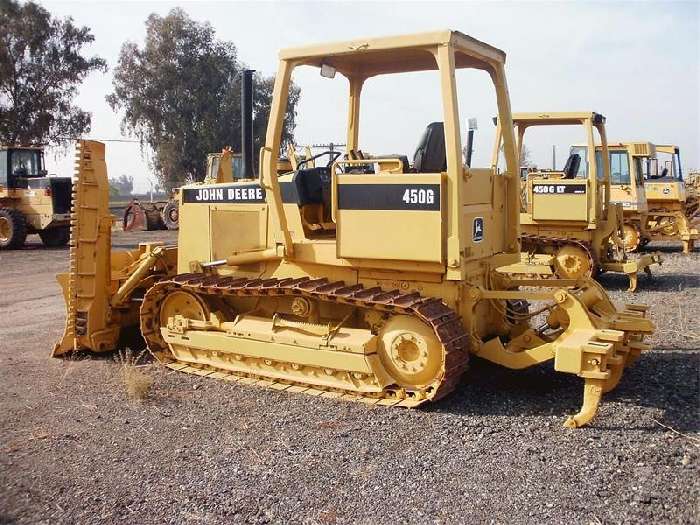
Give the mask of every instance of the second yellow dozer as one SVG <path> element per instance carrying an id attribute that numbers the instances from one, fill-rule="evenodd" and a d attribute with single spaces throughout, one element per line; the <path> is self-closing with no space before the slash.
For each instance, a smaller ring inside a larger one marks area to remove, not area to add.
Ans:
<path id="1" fill-rule="evenodd" d="M 637 289 L 639 271 L 651 275 L 650 265 L 662 262 L 658 254 L 644 254 L 635 259 L 628 258 L 624 247 L 623 206 L 611 202 L 610 163 L 595 163 L 595 142 L 602 145 L 604 156 L 608 155 L 604 116 L 595 112 L 553 112 L 549 113 L 518 113 L 513 115 L 513 125 L 517 133 L 518 148 L 522 146 L 527 128 L 547 126 L 583 126 L 588 142 L 587 146 L 573 146 L 563 171 L 529 171 L 522 190 L 520 220 L 522 249 L 521 262 L 500 269 L 514 278 L 525 276 L 556 277 L 570 279 L 594 277 L 604 272 L 625 273 L 629 279 L 629 292 Z M 506 129 L 498 121 L 496 142 L 492 164 L 497 167 Z M 598 134 L 597 142 L 593 131 Z"/>
<path id="2" fill-rule="evenodd" d="M 642 340 L 655 329 L 642 305 L 628 305 L 619 310 L 599 285 L 588 278 L 512 281 L 495 269 L 519 260 L 519 175 L 502 51 L 458 32 L 443 31 L 413 35 L 365 39 L 281 51 L 265 143 L 260 153 L 261 174 L 252 181 L 191 184 L 181 189 L 178 246 L 146 245 L 130 251 L 111 251 L 104 145 L 82 140 L 78 148 L 69 273 L 61 276 L 68 311 L 65 333 L 52 352 L 55 357 L 79 350 L 102 352 L 119 347 L 140 333 L 154 356 L 173 370 L 274 389 L 383 405 L 413 407 L 444 397 L 456 388 L 472 354 L 514 370 L 552 361 L 555 369 L 585 380 L 581 411 L 565 420 L 568 427 L 585 426 L 595 415 L 603 394 L 618 385 L 624 369 L 649 347 Z M 319 67 L 327 78 L 339 73 L 349 80 L 348 150 L 359 151 L 359 110 L 363 82 L 371 77 L 409 71 L 435 71 L 444 121 L 430 123 L 410 164 L 402 155 L 372 159 L 373 173 L 365 159 L 345 159 L 329 150 L 325 161 L 278 176 L 277 167 L 292 70 L 301 66 Z M 487 72 L 492 82 L 504 131 L 506 170 L 468 168 L 463 164 L 455 69 L 472 68 Z M 244 160 L 253 146 L 244 143 Z"/>
<path id="3" fill-rule="evenodd" d="M 652 166 L 655 155 L 655 145 L 648 142 L 636 141 L 632 142 L 623 142 L 609 143 L 608 147 L 610 159 L 611 179 L 611 202 L 622 206 L 624 223 L 623 228 L 623 242 L 626 252 L 633 252 L 648 242 L 649 234 L 647 230 L 648 214 L 648 206 L 645 189 L 644 180 Z M 596 146 L 596 164 L 600 166 L 602 155 L 602 146 Z"/>
<path id="4" fill-rule="evenodd" d="M 658 156 L 660 154 L 667 158 L 652 165 L 644 184 L 649 206 L 646 241 L 681 241 L 683 253 L 688 254 L 694 250 L 695 243 L 700 237 L 700 187 L 697 183 L 686 185 L 683 176 L 679 147 L 674 145 L 656 145 L 655 150 Z"/>
<path id="5" fill-rule="evenodd" d="M 698 228 L 700 224 L 700 203 L 692 185 L 688 186 L 683 179 L 679 147 L 672 145 L 657 145 L 647 142 L 636 141 L 608 144 L 611 167 L 611 201 L 623 205 L 624 221 L 624 243 L 627 251 L 633 251 L 653 240 L 668 241 L 682 241 L 684 253 L 689 253 L 699 235 Z M 601 146 L 596 147 L 596 161 L 600 163 Z"/>

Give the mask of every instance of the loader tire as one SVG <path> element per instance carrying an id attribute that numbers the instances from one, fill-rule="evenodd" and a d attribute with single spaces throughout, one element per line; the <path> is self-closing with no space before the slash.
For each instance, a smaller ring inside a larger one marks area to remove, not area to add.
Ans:
<path id="1" fill-rule="evenodd" d="M 67 245 L 70 239 L 70 226 L 63 226 L 61 227 L 53 228 L 40 231 L 39 235 L 45 247 L 61 247 Z"/>
<path id="2" fill-rule="evenodd" d="M 25 242 L 27 234 L 27 228 L 26 219 L 22 213 L 18 210 L 10 208 L 0 208 L 0 249 L 17 249 L 22 247 Z"/>
<path id="3" fill-rule="evenodd" d="M 178 230 L 179 224 L 179 216 L 178 201 L 169 201 L 161 212 L 162 220 L 164 224 L 168 230 Z"/>

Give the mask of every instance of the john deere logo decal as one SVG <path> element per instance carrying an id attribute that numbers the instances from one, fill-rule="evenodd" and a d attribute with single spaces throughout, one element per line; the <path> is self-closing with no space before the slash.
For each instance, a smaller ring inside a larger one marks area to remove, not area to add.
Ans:
<path id="1" fill-rule="evenodd" d="M 475 217 L 473 220 L 473 235 L 472 233 L 473 242 L 478 243 L 482 241 L 484 236 L 484 222 L 483 217 Z"/>

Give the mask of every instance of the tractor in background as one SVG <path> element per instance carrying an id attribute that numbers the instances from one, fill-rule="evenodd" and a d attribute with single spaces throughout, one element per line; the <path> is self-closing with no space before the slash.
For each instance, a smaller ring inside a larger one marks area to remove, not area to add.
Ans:
<path id="1" fill-rule="evenodd" d="M 49 176 L 44 164 L 44 153 L 41 147 L 0 146 L 0 249 L 18 249 L 24 245 L 27 235 L 37 233 L 46 247 L 59 247 L 67 244 L 70 236 L 69 226 L 71 207 L 71 178 Z"/>

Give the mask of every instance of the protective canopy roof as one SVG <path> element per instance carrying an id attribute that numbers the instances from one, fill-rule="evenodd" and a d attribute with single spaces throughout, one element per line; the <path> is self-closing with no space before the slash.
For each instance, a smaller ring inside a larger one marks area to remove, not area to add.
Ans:
<path id="1" fill-rule="evenodd" d="M 280 59 L 318 67 L 324 64 L 330 65 L 346 76 L 359 76 L 363 77 L 402 72 L 430 70 L 437 70 L 437 64 L 434 53 L 440 46 L 451 45 L 455 48 L 455 68 L 469 68 L 488 69 L 493 65 L 505 63 L 505 53 L 500 50 L 457 31 L 445 31 L 388 37 L 364 39 L 287 49 L 280 51 Z"/>
<path id="2" fill-rule="evenodd" d="M 605 118 L 601 113 L 590 112 L 546 112 L 538 113 L 534 112 L 524 113 L 513 113 L 512 118 L 515 125 L 523 124 L 529 126 L 546 125 L 544 126 L 561 125 L 577 125 L 586 120 L 591 120 L 594 124 L 605 123 Z"/>

